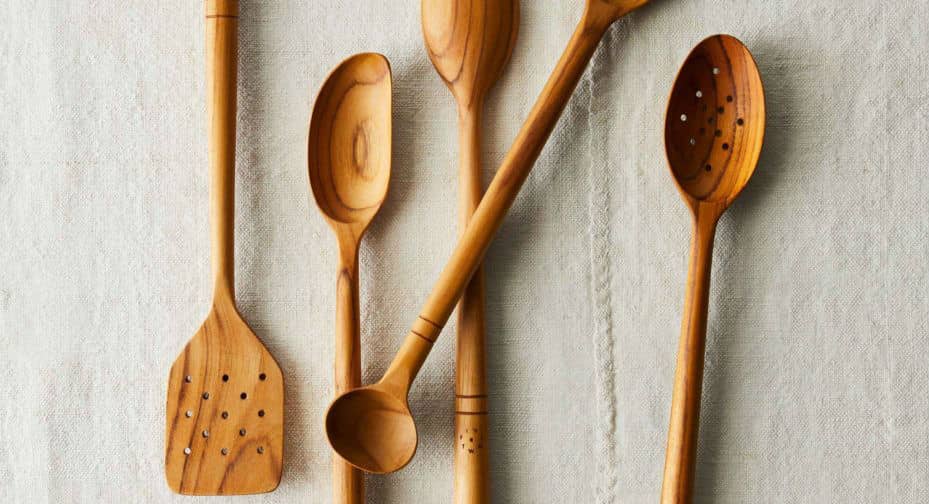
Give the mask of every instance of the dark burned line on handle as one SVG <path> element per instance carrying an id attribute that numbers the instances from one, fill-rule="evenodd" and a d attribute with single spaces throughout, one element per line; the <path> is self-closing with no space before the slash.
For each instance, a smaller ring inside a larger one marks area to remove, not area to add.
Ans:
<path id="1" fill-rule="evenodd" d="M 414 330 L 411 330 L 411 333 L 416 335 L 423 339 L 431 344 L 435 344 L 435 340 L 429 338 L 418 332 Z"/>
<path id="2" fill-rule="evenodd" d="M 418 318 L 424 321 L 440 330 L 442 330 L 443 328 L 444 327 L 431 320 L 419 314 Z"/>
<path id="3" fill-rule="evenodd" d="M 213 14 L 215 15 L 206 15 L 206 19 L 223 18 L 233 19 L 237 19 L 240 17 L 236 15 L 217 14 Z"/>

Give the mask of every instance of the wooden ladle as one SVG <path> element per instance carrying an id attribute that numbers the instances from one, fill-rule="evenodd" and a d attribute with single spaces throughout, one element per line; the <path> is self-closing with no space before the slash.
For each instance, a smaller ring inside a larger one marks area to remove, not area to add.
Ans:
<path id="1" fill-rule="evenodd" d="M 693 217 L 693 239 L 673 393 L 661 503 L 691 503 L 693 494 L 699 415 L 703 374 L 712 250 L 716 226 L 719 218 L 740 193 L 754 172 L 762 147 L 765 128 L 765 103 L 762 82 L 754 60 L 745 45 L 729 35 L 716 35 L 703 40 L 688 56 L 678 75 L 670 96 L 666 117 L 665 134 L 666 153 L 670 170 L 679 190 Z"/>
<path id="2" fill-rule="evenodd" d="M 380 54 L 364 53 L 348 58 L 332 71 L 319 92 L 311 118 L 308 141 L 308 164 L 310 184 L 318 207 L 335 233 L 339 248 L 339 265 L 337 281 L 335 368 L 335 393 L 341 394 L 361 386 L 361 359 L 358 262 L 359 245 L 365 231 L 380 208 L 388 189 L 391 166 L 391 72 L 387 59 Z M 334 503 L 360 504 L 364 503 L 364 474 L 339 458 L 334 461 L 333 484 Z"/>
<path id="3" fill-rule="evenodd" d="M 481 120 L 486 93 L 498 79 L 515 46 L 519 22 L 519 0 L 472 1 L 468 0 L 422 0 L 422 24 L 426 48 L 433 64 L 457 102 L 459 138 L 459 227 L 464 230 L 483 195 L 481 155 Z M 462 296 L 458 309 L 457 329 L 454 462 L 454 502 L 461 504 L 489 502 L 488 413 L 485 354 L 485 325 L 483 272 L 479 266 Z"/>
<path id="4" fill-rule="evenodd" d="M 353 465 L 372 473 L 389 473 L 403 468 L 414 457 L 418 439 L 415 424 L 407 402 L 409 389 L 472 275 L 476 269 L 557 122 L 605 31 L 615 21 L 644 4 L 649 0 L 587 0 L 584 13 L 573 36 L 511 148 L 492 181 L 397 355 L 381 380 L 375 384 L 343 394 L 332 403 L 326 415 L 326 432 L 330 443 L 336 452 Z"/>

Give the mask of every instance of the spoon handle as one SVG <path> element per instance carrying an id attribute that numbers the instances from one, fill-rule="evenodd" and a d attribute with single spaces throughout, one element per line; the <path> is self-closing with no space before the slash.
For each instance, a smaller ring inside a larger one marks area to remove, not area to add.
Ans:
<path id="1" fill-rule="evenodd" d="M 383 385 L 403 393 L 408 390 L 471 277 L 480 262 L 562 113 L 606 29 L 614 19 L 602 6 L 593 8 L 589 4 L 569 44 L 477 208 L 406 339 L 382 381 Z"/>
<path id="2" fill-rule="evenodd" d="M 454 487 L 454 502 L 461 504 L 476 504 L 489 502 L 488 487 L 488 406 L 486 380 L 485 339 L 485 304 L 483 268 L 479 266 L 465 289 L 458 306 L 456 365 Z M 473 107 L 459 111 L 459 146 L 461 155 L 459 175 L 459 221 L 462 231 L 466 228 L 483 195 L 481 179 L 481 166 L 480 135 L 482 106 L 479 102 Z"/>
<path id="3" fill-rule="evenodd" d="M 361 386 L 361 360 L 358 251 L 357 239 L 353 236 L 347 239 L 339 239 L 340 261 L 337 282 L 336 311 L 335 374 L 334 379 L 336 397 Z M 364 476 L 361 470 L 355 468 L 339 457 L 333 456 L 333 495 L 335 504 L 364 504 Z"/>
<path id="4" fill-rule="evenodd" d="M 704 362 L 709 290 L 714 236 L 718 214 L 702 213 L 699 205 L 695 213 L 694 230 L 682 322 L 682 326 L 674 381 L 661 500 L 662 504 L 692 503 Z"/>
<path id="5" fill-rule="evenodd" d="M 210 193 L 211 248 L 211 261 L 214 279 L 214 299 L 234 303 L 234 181 L 236 129 L 238 0 L 207 0 L 206 5 L 206 44 L 208 112 L 210 118 L 209 131 L 209 156 L 211 180 Z"/>

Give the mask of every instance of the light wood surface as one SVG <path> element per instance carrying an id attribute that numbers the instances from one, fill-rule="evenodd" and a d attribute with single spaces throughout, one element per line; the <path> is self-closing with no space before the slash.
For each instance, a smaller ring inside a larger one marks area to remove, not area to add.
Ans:
<path id="1" fill-rule="evenodd" d="M 407 402 L 408 391 L 472 275 L 480 263 L 487 249 L 556 124 L 603 35 L 610 24 L 632 10 L 645 4 L 648 0 L 588 0 L 581 20 L 569 44 L 485 194 L 391 365 L 378 383 L 343 394 L 330 406 L 326 419 L 327 437 L 334 450 L 353 465 L 372 473 L 387 473 L 402 469 L 414 456 L 418 440 L 415 424 Z"/>
<path id="2" fill-rule="evenodd" d="M 483 194 L 481 154 L 481 120 L 486 93 L 497 81 L 514 48 L 519 24 L 519 0 L 422 0 L 422 24 L 426 48 L 433 65 L 452 93 L 457 104 L 459 137 L 459 226 L 464 231 Z M 486 379 L 484 285 L 482 267 L 477 268 L 459 302 L 457 324 L 454 457 L 454 502 L 461 504 L 477 504 L 489 502 L 489 450 L 488 419 L 489 409 Z"/>
<path id="3" fill-rule="evenodd" d="M 670 96 L 666 118 L 665 141 L 670 170 L 681 194 L 693 214 L 693 236 L 673 394 L 661 502 L 665 504 L 692 502 L 693 496 L 708 309 L 708 298 L 714 236 L 718 219 L 739 194 L 755 170 L 763 142 L 765 123 L 765 103 L 761 79 L 751 55 L 742 43 L 730 36 L 718 35 L 704 40 L 690 54 L 683 65 Z"/>
<path id="4" fill-rule="evenodd" d="M 165 471 L 168 485 L 176 492 L 189 495 L 231 495 L 270 492 L 278 486 L 282 474 L 284 400 L 283 377 L 278 364 L 243 320 L 235 307 L 234 288 L 234 194 L 237 40 L 238 6 L 235 0 L 208 0 L 206 4 L 207 87 L 210 122 L 209 137 L 211 182 L 210 194 L 211 244 L 214 281 L 214 299 L 207 319 L 171 367 L 167 394 Z"/>
<path id="5" fill-rule="evenodd" d="M 361 386 L 361 359 L 358 252 L 362 236 L 382 204 L 387 192 L 391 167 L 391 76 L 388 60 L 379 54 L 366 53 L 352 56 L 340 64 L 327 78 L 316 99 L 310 123 L 308 142 L 308 164 L 310 185 L 318 207 L 334 231 L 339 246 L 339 261 L 336 296 L 335 393 L 339 395 Z M 364 502 L 364 474 L 336 456 L 333 465 L 333 502 L 347 504 L 360 504 Z"/>

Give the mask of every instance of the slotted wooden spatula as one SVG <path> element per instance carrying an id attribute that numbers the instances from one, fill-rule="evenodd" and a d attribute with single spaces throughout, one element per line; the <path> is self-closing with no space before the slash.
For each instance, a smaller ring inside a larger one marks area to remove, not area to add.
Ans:
<path id="1" fill-rule="evenodd" d="M 242 319 L 235 306 L 234 289 L 234 176 L 238 0 L 206 0 L 207 89 L 210 122 L 209 137 L 211 179 L 210 202 L 212 263 L 214 279 L 214 300 L 207 319 L 171 367 L 167 394 L 165 471 L 168 484 L 175 492 L 190 495 L 231 495 L 270 492 L 279 485 L 282 469 L 284 387 L 281 370 L 272 356 Z"/>

